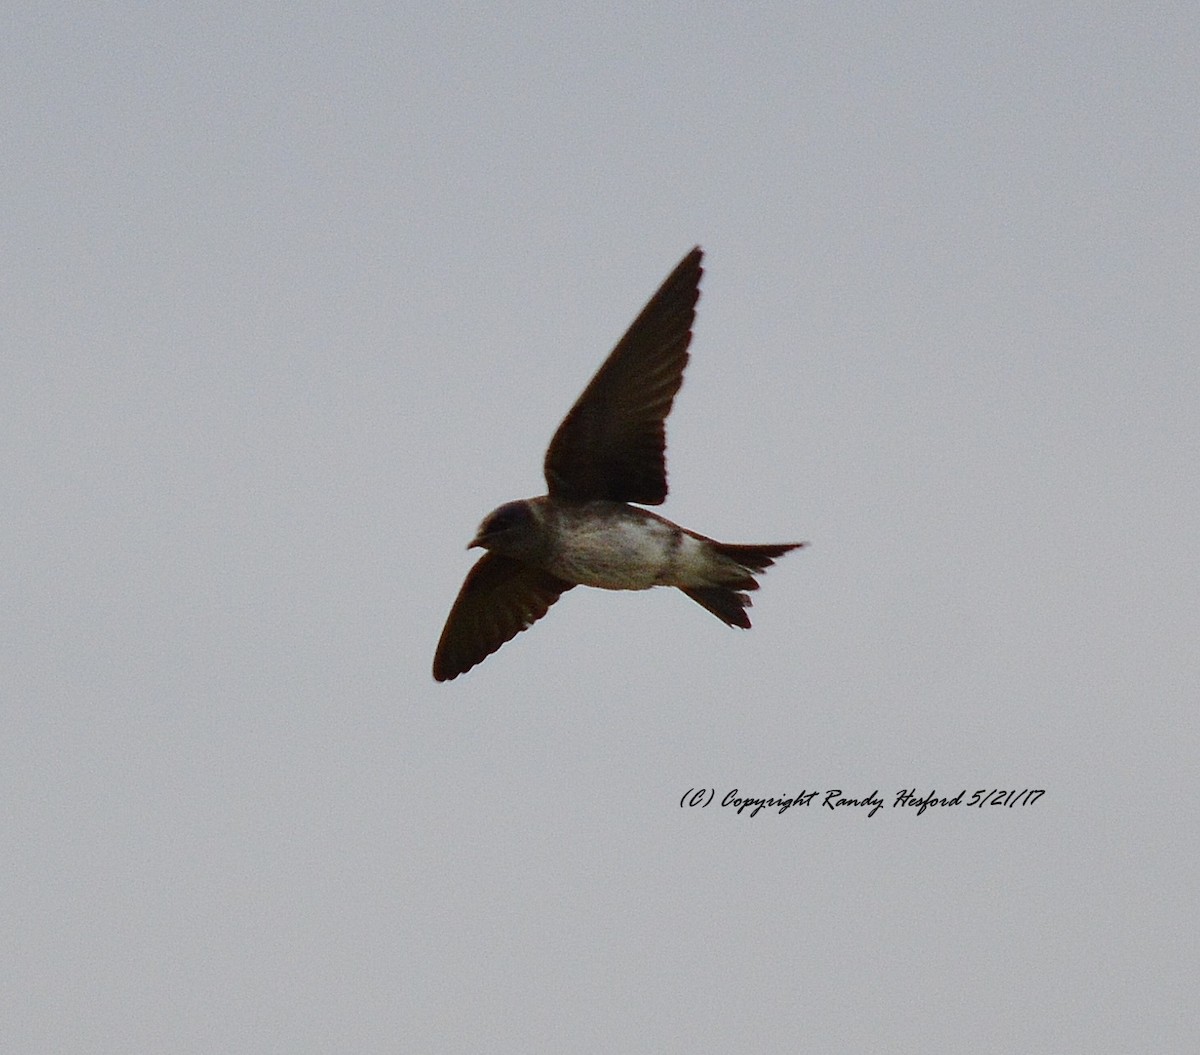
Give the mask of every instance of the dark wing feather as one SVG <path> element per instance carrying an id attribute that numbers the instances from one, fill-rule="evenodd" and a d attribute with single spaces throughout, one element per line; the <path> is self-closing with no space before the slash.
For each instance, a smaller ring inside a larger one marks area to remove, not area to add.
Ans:
<path id="1" fill-rule="evenodd" d="M 467 671 L 544 615 L 561 594 L 573 586 L 547 572 L 491 551 L 482 557 L 469 572 L 449 615 L 438 644 L 432 673 L 437 681 L 450 680 Z"/>
<path id="2" fill-rule="evenodd" d="M 558 429 L 547 452 L 544 468 L 550 497 L 574 501 L 607 500 L 657 505 L 667 497 L 664 423 L 681 384 L 699 292 L 702 251 L 697 247 L 687 254 L 642 311 L 584 391 Z"/>

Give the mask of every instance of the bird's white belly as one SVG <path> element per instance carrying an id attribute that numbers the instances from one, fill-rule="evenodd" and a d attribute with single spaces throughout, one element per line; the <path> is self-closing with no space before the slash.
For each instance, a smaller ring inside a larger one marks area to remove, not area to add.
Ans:
<path id="1" fill-rule="evenodd" d="M 593 524 L 575 524 L 560 542 L 560 547 L 549 567 L 554 574 L 573 582 L 607 589 L 640 590 L 664 583 L 669 577 L 679 548 L 674 528 L 654 518 L 631 520 L 609 519 Z"/>

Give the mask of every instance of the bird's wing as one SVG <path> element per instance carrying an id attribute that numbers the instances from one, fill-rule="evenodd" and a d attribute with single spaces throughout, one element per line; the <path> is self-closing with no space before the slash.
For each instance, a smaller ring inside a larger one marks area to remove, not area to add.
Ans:
<path id="1" fill-rule="evenodd" d="M 544 615 L 561 594 L 573 585 L 546 572 L 502 555 L 489 552 L 478 561 L 468 574 L 448 617 L 434 658 L 433 675 L 437 681 L 450 680 L 467 671 Z"/>
<path id="2" fill-rule="evenodd" d="M 687 254 L 648 303 L 588 385 L 557 430 L 546 454 L 544 469 L 550 497 L 584 502 L 599 499 L 657 505 L 667 496 L 664 423 L 682 381 L 699 292 L 702 252 L 699 246 Z"/>

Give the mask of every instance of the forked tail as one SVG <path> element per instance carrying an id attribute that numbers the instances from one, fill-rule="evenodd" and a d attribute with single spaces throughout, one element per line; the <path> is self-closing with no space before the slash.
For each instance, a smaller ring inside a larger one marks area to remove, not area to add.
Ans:
<path id="1" fill-rule="evenodd" d="M 773 565 L 776 559 L 792 550 L 803 547 L 807 543 L 783 544 L 732 544 L 713 541 L 711 545 L 716 552 L 730 559 L 746 570 L 745 576 L 733 580 L 727 585 L 697 587 L 680 587 L 685 594 L 730 626 L 750 629 L 751 623 L 745 610 L 753 604 L 747 592 L 758 589 L 760 584 L 752 577 Z"/>
<path id="2" fill-rule="evenodd" d="M 780 544 L 730 544 L 713 541 L 712 547 L 716 552 L 731 559 L 755 573 L 760 573 L 774 564 L 775 560 L 790 551 L 804 546 L 808 543 Z"/>

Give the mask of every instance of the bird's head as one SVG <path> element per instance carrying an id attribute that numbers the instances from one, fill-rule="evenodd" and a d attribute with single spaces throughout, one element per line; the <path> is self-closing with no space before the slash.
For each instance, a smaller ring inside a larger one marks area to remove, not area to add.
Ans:
<path id="1" fill-rule="evenodd" d="M 520 500 L 507 503 L 497 508 L 485 518 L 468 548 L 478 547 L 526 561 L 536 558 L 544 543 L 541 521 L 530 500 Z"/>

